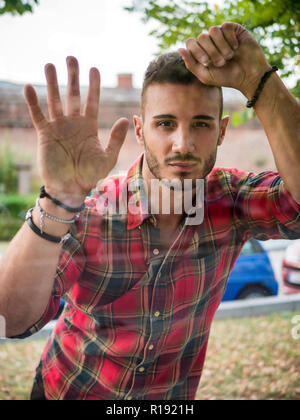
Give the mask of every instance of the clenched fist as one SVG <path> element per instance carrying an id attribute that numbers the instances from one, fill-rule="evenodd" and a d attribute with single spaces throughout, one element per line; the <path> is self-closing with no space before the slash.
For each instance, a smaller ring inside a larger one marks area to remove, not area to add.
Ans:
<path id="1" fill-rule="evenodd" d="M 187 68 L 203 83 L 207 85 L 230 87 L 240 90 L 244 95 L 250 99 L 254 93 L 262 77 L 271 67 L 268 63 L 261 47 L 248 31 L 243 27 L 236 23 L 228 22 L 219 26 L 215 26 L 210 28 L 207 34 L 200 34 L 197 39 L 189 38 L 186 43 L 186 49 L 182 48 L 178 50 L 184 60 Z"/>

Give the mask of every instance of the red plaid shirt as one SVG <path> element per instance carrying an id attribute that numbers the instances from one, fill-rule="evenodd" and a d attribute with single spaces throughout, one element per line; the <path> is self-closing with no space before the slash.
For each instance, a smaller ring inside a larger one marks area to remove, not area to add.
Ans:
<path id="1" fill-rule="evenodd" d="M 194 399 L 203 368 L 212 320 L 223 296 L 229 275 L 244 244 L 250 236 L 260 239 L 279 238 L 300 238 L 300 227 L 299 206 L 285 189 L 282 181 L 277 173 L 265 172 L 257 175 L 232 169 L 215 168 L 205 180 L 204 222 L 199 225 L 187 225 L 185 218 L 178 230 L 178 235 L 169 252 L 163 252 L 160 243 L 159 230 L 154 227 L 152 215 L 130 212 L 130 203 L 127 214 L 112 217 L 98 214 L 97 207 L 100 196 L 87 200 L 87 209 L 77 224 L 77 239 L 71 239 L 64 247 L 59 263 L 53 291 L 49 304 L 41 320 L 28 331 L 26 335 L 35 333 L 53 318 L 58 308 L 60 298 L 64 296 L 66 306 L 43 353 L 42 360 L 42 376 L 47 399 L 99 399 L 109 400 L 138 399 L 177 400 Z M 129 171 L 127 177 L 113 180 L 120 194 L 141 175 L 142 155 Z M 132 192 L 138 202 L 140 192 Z"/>

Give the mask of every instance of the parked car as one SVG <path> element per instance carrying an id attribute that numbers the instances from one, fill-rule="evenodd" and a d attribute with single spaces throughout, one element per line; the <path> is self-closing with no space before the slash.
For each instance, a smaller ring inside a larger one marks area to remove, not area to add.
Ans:
<path id="1" fill-rule="evenodd" d="M 283 290 L 283 293 L 286 294 L 300 293 L 300 240 L 294 240 L 290 246 L 286 250 L 285 256 L 282 265 Z"/>
<path id="2" fill-rule="evenodd" d="M 223 301 L 227 301 L 239 299 L 250 299 L 278 295 L 279 286 L 276 280 L 272 265 L 267 253 L 262 245 L 255 239 L 251 238 L 246 242 L 240 255 L 230 276 L 223 300 Z"/>

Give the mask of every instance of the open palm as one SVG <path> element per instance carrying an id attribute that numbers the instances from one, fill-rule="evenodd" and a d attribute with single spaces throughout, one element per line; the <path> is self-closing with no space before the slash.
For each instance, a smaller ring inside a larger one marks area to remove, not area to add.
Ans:
<path id="1" fill-rule="evenodd" d="M 26 85 L 25 94 L 32 120 L 37 131 L 38 139 L 38 164 L 40 175 L 47 191 L 57 197 L 74 196 L 74 202 L 83 200 L 86 195 L 94 188 L 99 180 L 105 178 L 116 164 L 120 149 L 125 139 L 128 128 L 128 120 L 124 118 L 119 119 L 112 128 L 108 145 L 105 150 L 98 137 L 98 120 L 100 93 L 100 73 L 95 67 L 90 70 L 90 86 L 83 114 L 81 114 L 81 106 L 79 82 L 79 66 L 77 60 L 73 57 L 67 57 L 68 71 L 68 83 L 66 99 L 66 109 L 64 114 L 60 97 L 55 66 L 49 63 L 45 68 L 48 91 L 48 100 L 49 120 L 45 117 L 39 105 L 36 93 L 32 86 Z"/>

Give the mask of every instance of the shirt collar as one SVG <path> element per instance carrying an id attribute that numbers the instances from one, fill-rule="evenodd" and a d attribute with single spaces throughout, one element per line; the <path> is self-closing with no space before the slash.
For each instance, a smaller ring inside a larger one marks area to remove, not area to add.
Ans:
<path id="1" fill-rule="evenodd" d="M 128 193 L 127 197 L 128 203 L 128 215 L 127 228 L 128 230 L 133 229 L 139 226 L 147 219 L 151 217 L 148 206 L 148 198 L 143 179 L 142 173 L 144 154 L 143 152 L 138 159 L 134 163 L 129 170 L 127 176 L 127 183 Z"/>

